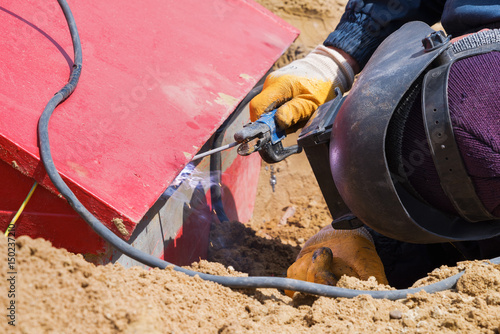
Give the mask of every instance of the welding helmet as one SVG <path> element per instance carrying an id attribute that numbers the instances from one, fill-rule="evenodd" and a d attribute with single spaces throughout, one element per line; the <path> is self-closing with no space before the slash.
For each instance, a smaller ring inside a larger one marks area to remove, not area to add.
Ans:
<path id="1" fill-rule="evenodd" d="M 499 202 L 500 180 L 499 133 L 485 134 L 497 139 L 490 150 L 474 150 L 475 144 L 467 146 L 471 142 L 485 138 L 469 138 L 470 134 L 459 126 L 463 120 L 450 118 L 450 108 L 460 108 L 474 92 L 465 87 L 454 91 L 448 90 L 467 81 L 460 77 L 464 71 L 454 65 L 470 57 L 496 53 L 500 48 L 500 36 L 495 33 L 486 43 L 482 35 L 472 37 L 459 44 L 451 44 L 444 32 L 436 32 L 424 22 L 410 22 L 387 38 L 377 49 L 339 108 L 332 125 L 329 156 L 331 172 L 341 208 L 346 208 L 359 220 L 383 235 L 406 242 L 427 243 L 486 239 L 500 234 Z M 498 101 L 492 101 L 496 112 L 492 119 L 498 130 Z M 470 171 L 474 169 L 481 170 L 470 177 Z M 491 196 L 496 203 L 486 203 Z M 462 117 L 456 112 L 453 117 Z"/>

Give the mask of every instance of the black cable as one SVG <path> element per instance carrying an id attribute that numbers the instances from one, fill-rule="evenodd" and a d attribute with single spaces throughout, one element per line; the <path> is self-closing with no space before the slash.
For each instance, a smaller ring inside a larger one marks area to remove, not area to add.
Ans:
<path id="1" fill-rule="evenodd" d="M 170 265 L 177 271 L 182 272 L 190 276 L 198 276 L 203 279 L 233 288 L 271 288 L 291 290 L 322 296 L 351 298 L 356 296 L 365 294 L 377 298 L 384 298 L 393 300 L 405 298 L 408 294 L 417 292 L 422 290 L 431 293 L 452 288 L 463 272 L 436 283 L 420 288 L 384 291 L 366 291 L 341 288 L 291 279 L 275 277 L 233 277 L 219 276 L 201 273 L 176 266 L 170 263 L 138 250 L 133 247 L 112 232 L 95 217 L 83 206 L 63 180 L 56 169 L 51 155 L 48 131 L 48 123 L 55 108 L 73 92 L 78 82 L 82 67 L 82 49 L 75 22 L 66 0 L 58 0 L 68 23 L 73 42 L 74 54 L 74 62 L 73 69 L 68 82 L 63 88 L 52 97 L 46 106 L 40 118 L 38 126 L 40 145 L 40 155 L 49 177 L 58 190 L 67 200 L 74 209 L 89 225 L 95 232 L 118 250 L 133 259 L 151 267 L 165 268 Z M 496 264 L 500 263 L 500 256 L 490 261 Z"/>
<path id="2" fill-rule="evenodd" d="M 211 155 L 210 162 L 210 176 L 211 182 L 210 191 L 212 208 L 221 222 L 229 220 L 225 211 L 222 199 L 221 174 L 222 168 L 222 156 L 220 151 Z M 262 91 L 262 84 L 255 86 L 238 105 L 233 113 L 223 123 L 215 133 L 212 145 L 212 150 L 221 146 L 227 128 L 241 113 L 246 105 L 257 95 Z"/>

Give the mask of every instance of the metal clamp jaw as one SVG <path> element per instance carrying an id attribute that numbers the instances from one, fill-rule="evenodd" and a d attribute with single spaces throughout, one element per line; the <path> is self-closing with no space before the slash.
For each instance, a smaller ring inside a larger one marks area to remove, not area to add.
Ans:
<path id="1" fill-rule="evenodd" d="M 302 152 L 302 148 L 297 145 L 295 145 L 288 147 L 283 147 L 282 141 L 286 136 L 285 131 L 278 128 L 276 125 L 274 117 L 277 110 L 276 109 L 268 113 L 263 114 L 257 121 L 246 124 L 243 129 L 234 134 L 234 138 L 237 142 L 241 142 L 241 144 L 238 148 L 238 154 L 245 156 L 258 151 L 264 161 L 268 163 L 276 163 L 281 161 L 293 154 Z"/>

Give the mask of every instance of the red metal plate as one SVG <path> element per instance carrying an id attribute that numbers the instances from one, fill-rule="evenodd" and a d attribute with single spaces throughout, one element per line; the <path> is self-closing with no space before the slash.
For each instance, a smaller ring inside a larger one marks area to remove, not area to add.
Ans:
<path id="1" fill-rule="evenodd" d="M 152 0 L 148 1 L 117 0 L 107 1 L 90 0 L 86 1 L 69 1 L 82 39 L 84 64 L 81 80 L 74 94 L 56 110 L 49 126 L 52 151 L 57 168 L 86 206 L 111 228 L 111 218 L 121 217 L 130 232 L 181 169 L 207 140 L 250 89 L 297 36 L 298 31 L 252 1 L 235 0 L 199 1 Z M 0 39 L 0 157 L 10 165 L 15 161 L 18 171 L 36 179 L 45 187 L 53 189 L 39 160 L 36 128 L 38 119 L 47 101 L 68 80 L 73 54 L 69 31 L 57 1 L 22 1 L 6 0 L 0 9 L 4 38 Z"/>

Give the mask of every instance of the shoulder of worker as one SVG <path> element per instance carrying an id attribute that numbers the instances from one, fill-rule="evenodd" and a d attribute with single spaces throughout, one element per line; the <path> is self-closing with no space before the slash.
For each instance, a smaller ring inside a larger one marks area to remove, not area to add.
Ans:
<path id="1" fill-rule="evenodd" d="M 500 2 L 497 0 L 484 0 L 479 2 L 468 0 L 447 0 L 444 9 L 441 21 L 443 27 L 448 34 L 454 36 L 458 36 L 478 31 L 484 28 L 500 28 Z"/>
<path id="2" fill-rule="evenodd" d="M 398 29 L 406 22 L 415 21 L 422 21 L 430 24 L 434 24 L 440 20 L 444 5 L 444 1 L 427 0 L 417 1 L 406 0 L 396 1 L 372 1 L 350 0 L 346 6 L 345 12 L 336 28 L 327 38 L 324 43 L 326 46 L 330 46 L 338 48 L 344 51 L 353 57 L 359 64 L 362 69 L 375 50 L 385 38 Z"/>
<path id="3" fill-rule="evenodd" d="M 447 33 L 456 36 L 486 28 L 500 28 L 500 3 L 496 0 L 485 0 L 478 4 L 470 0 L 429 0 L 413 1 L 409 0 L 391 1 L 372 1 L 352 0 L 347 3 L 345 12 L 335 30 L 327 38 L 323 44 L 341 49 L 353 57 L 358 63 L 362 69 L 376 49 L 385 38 L 398 29 L 405 23 L 412 21 L 421 21 L 431 25 L 441 21 L 443 26 Z"/>

